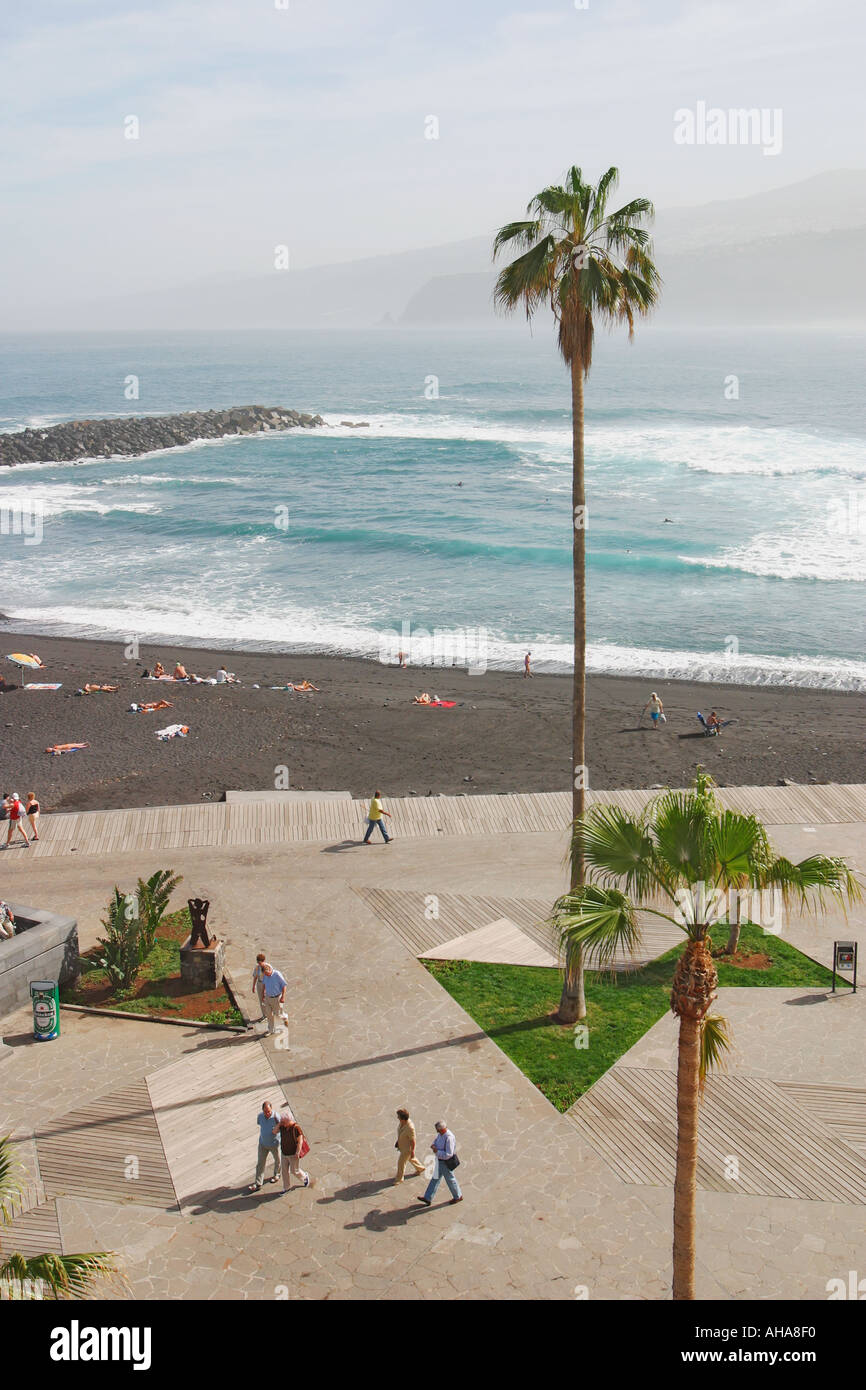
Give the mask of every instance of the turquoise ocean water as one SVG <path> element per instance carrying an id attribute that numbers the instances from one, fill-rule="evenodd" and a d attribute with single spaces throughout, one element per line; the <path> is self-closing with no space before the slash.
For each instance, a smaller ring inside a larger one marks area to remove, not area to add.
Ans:
<path id="1" fill-rule="evenodd" d="M 376 655 L 385 631 L 445 633 L 438 650 L 459 652 L 461 635 L 493 665 L 517 664 L 530 646 L 540 669 L 567 670 L 570 617 L 570 432 L 568 380 L 546 326 L 479 333 L 418 332 L 0 336 L 0 430 L 86 417 L 172 412 L 260 402 L 323 413 L 329 429 L 196 445 L 139 458 L 0 470 L 0 514 L 5 577 L 0 605 L 20 630 L 160 639 L 233 647 L 264 646 Z M 866 412 L 863 401 L 866 336 L 854 333 L 682 333 L 650 326 L 632 344 L 600 337 L 587 389 L 590 668 L 608 672 L 866 689 Z M 15 515 L 29 509 L 44 519 L 40 545 L 15 534 Z M 125 399 L 124 383 L 138 377 L 139 400 Z M 344 419 L 369 421 L 362 431 L 339 425 Z"/>

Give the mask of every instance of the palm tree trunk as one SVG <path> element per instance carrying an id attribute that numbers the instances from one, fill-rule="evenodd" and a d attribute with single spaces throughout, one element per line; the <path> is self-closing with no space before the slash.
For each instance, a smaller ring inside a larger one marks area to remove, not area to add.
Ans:
<path id="1" fill-rule="evenodd" d="M 576 357 L 571 364 L 573 441 L 573 582 L 574 604 L 574 655 L 572 733 L 572 815 L 575 820 L 584 814 L 586 781 L 585 748 L 586 595 L 586 530 L 587 522 L 584 468 L 584 376 L 582 362 Z M 586 1017 L 583 950 L 577 947 L 567 958 L 562 994 L 557 1017 L 561 1023 L 571 1024 Z M 571 874 L 571 890 L 584 883 L 584 865 L 582 855 L 572 855 Z"/>
<path id="2" fill-rule="evenodd" d="M 673 1300 L 695 1300 L 694 1283 L 696 1211 L 696 1181 L 697 1177 L 700 1046 L 700 1020 L 681 1015 L 679 1021 L 677 1085 L 677 1140 L 673 1219 Z"/>

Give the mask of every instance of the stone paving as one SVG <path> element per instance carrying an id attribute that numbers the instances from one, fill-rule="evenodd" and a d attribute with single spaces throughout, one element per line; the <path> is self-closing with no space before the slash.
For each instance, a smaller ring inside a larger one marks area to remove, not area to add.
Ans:
<path id="1" fill-rule="evenodd" d="M 113 1248 L 121 1253 L 132 1290 L 139 1297 L 392 1299 L 667 1298 L 670 1284 L 671 1194 L 668 1188 L 626 1184 L 564 1116 L 560 1116 L 443 990 L 356 892 L 357 886 L 551 900 L 562 890 L 562 843 L 548 834 L 420 838 L 374 847 L 300 843 L 113 854 L 109 857 L 3 863 L 3 896 L 67 910 L 79 918 L 82 947 L 91 944 L 110 889 L 166 865 L 184 873 L 183 894 L 209 896 L 234 978 L 245 985 L 257 949 L 264 949 L 291 981 L 288 1050 L 265 1043 L 273 1069 L 312 1142 L 307 1165 L 316 1185 L 282 1196 L 271 1186 L 252 1196 L 228 1183 L 197 1194 L 188 1214 L 88 1196 L 56 1198 L 64 1249 Z M 698 1194 L 698 1297 L 824 1299 L 826 1281 L 862 1264 L 865 1210 L 848 1205 L 704 1191 Z M 129 1022 L 63 1012 L 61 1039 L 42 1046 L 29 1041 L 28 1014 L 24 1010 L 2 1025 L 12 1055 L 0 1062 L 0 1124 L 27 1138 L 45 1122 L 203 1048 L 259 1046 L 257 1042 L 180 1026 Z M 751 990 L 742 1008 L 732 1002 L 737 1042 L 758 1074 L 820 1081 L 853 1068 L 863 1034 L 861 999 L 802 1006 L 774 996 L 817 992 Z M 430 1211 L 416 1202 L 423 1178 L 393 1188 L 394 1110 L 404 1103 L 414 1115 L 423 1157 L 436 1119 L 445 1118 L 458 1136 L 465 1203 L 451 1208 L 443 1185 Z M 632 1065 L 658 1065 L 670 1055 L 672 1020 L 664 1019 L 629 1055 Z M 837 921 L 798 925 L 819 955 L 834 935 L 866 933 L 863 911 L 843 933 Z M 808 839 L 837 845 L 840 828 L 862 844 L 862 827 L 822 827 Z M 249 1154 L 251 1178 L 257 1130 L 250 1114 Z M 781 1072 L 771 1049 L 786 1059 Z"/>

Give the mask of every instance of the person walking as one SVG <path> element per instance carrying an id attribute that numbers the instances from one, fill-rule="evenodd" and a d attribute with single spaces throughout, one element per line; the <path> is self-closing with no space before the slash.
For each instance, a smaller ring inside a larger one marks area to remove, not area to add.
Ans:
<path id="1" fill-rule="evenodd" d="M 524 658 L 524 670 L 523 674 L 524 678 L 533 678 L 533 673 L 531 669 L 531 651 L 527 651 Z"/>
<path id="2" fill-rule="evenodd" d="M 262 964 L 263 978 L 263 1006 L 264 1014 L 267 1020 L 267 1035 L 273 1035 L 276 1030 L 275 1020 L 279 1020 L 282 1028 L 284 1020 L 286 1027 L 288 1022 L 284 1007 L 287 982 L 284 976 L 266 961 Z"/>
<path id="3" fill-rule="evenodd" d="M 651 716 L 652 724 L 654 728 L 658 728 L 661 722 L 667 722 L 664 713 L 663 703 L 656 692 L 652 692 L 650 698 L 645 705 L 641 715 L 641 721 L 649 709 Z"/>
<path id="4" fill-rule="evenodd" d="M 452 1195 L 450 1205 L 462 1202 L 463 1196 L 454 1172 L 460 1161 L 456 1152 L 456 1139 L 443 1120 L 435 1124 L 436 1137 L 431 1147 L 437 1161 L 436 1171 L 430 1181 L 424 1195 L 415 1199 L 429 1207 L 443 1177 Z"/>
<path id="5" fill-rule="evenodd" d="M 281 1112 L 275 1111 L 271 1103 L 266 1100 L 262 1104 L 257 1120 L 259 1131 L 258 1151 L 254 1184 L 249 1185 L 248 1192 L 256 1192 L 262 1189 L 268 1157 L 271 1156 L 273 1161 L 273 1175 L 266 1181 L 276 1183 L 280 1175 L 280 1144 L 276 1131 L 285 1113 L 292 1119 L 290 1111 Z"/>
<path id="6" fill-rule="evenodd" d="M 265 1016 L 264 1009 L 264 971 L 263 967 L 266 962 L 266 957 L 264 953 L 259 953 L 256 957 L 256 965 L 253 972 L 252 979 L 252 990 L 259 1002 L 262 1018 Z"/>
<path id="7" fill-rule="evenodd" d="M 399 1152 L 396 1177 L 394 1181 L 395 1185 L 403 1183 L 406 1164 L 411 1164 L 417 1174 L 424 1173 L 424 1165 L 416 1159 L 416 1133 L 414 1125 L 410 1118 L 408 1110 L 401 1108 L 396 1113 L 398 1120 L 397 1140 L 395 1146 Z"/>
<path id="8" fill-rule="evenodd" d="M 38 840 L 39 838 L 37 827 L 40 811 L 40 806 L 35 792 L 31 791 L 27 795 L 26 813 L 30 826 L 33 840 Z"/>
<path id="9" fill-rule="evenodd" d="M 290 1111 L 282 1116 L 274 1132 L 279 1139 L 281 1154 L 281 1163 L 283 1186 L 283 1193 L 288 1192 L 292 1184 L 292 1175 L 298 1175 L 304 1187 L 308 1187 L 311 1180 L 309 1174 L 300 1168 L 300 1159 L 308 1150 L 309 1146 L 300 1126 L 295 1120 Z"/>
<path id="10" fill-rule="evenodd" d="M 9 827 L 6 843 L 8 847 L 12 840 L 14 831 L 17 827 L 21 834 L 26 846 L 29 848 L 29 840 L 23 825 L 24 809 L 17 792 L 13 792 L 9 798 L 8 803 Z"/>
<path id="11" fill-rule="evenodd" d="M 370 804 L 368 815 L 368 826 L 363 843 L 368 845 L 374 828 L 378 825 L 386 844 L 390 842 L 391 837 L 387 833 L 384 824 L 384 817 L 391 818 L 390 813 L 384 810 L 381 800 L 381 792 L 376 790 Z"/>

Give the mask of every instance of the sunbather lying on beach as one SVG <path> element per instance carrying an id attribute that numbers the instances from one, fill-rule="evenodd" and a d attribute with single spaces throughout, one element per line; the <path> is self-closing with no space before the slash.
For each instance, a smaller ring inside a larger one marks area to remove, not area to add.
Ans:
<path id="1" fill-rule="evenodd" d="M 96 684 L 86 683 L 83 688 L 84 692 L 88 694 L 101 692 L 110 693 L 116 693 L 120 687 L 106 684 L 100 685 Z"/>
<path id="2" fill-rule="evenodd" d="M 413 703 L 421 705 L 428 705 L 433 703 L 433 699 L 429 693 L 424 692 L 413 698 Z"/>
<path id="3" fill-rule="evenodd" d="M 54 755 L 60 755 L 68 752 L 81 750 L 89 748 L 89 743 L 75 743 L 57 744 L 47 747 L 45 752 Z"/>
<path id="4" fill-rule="evenodd" d="M 320 689 L 306 679 L 299 683 L 293 683 L 292 688 L 297 692 L 307 692 L 314 691 L 316 692 Z"/>
<path id="5" fill-rule="evenodd" d="M 130 707 L 130 712 L 153 712 L 172 707 L 171 702 L 161 700 L 156 702 L 133 703 Z"/>

